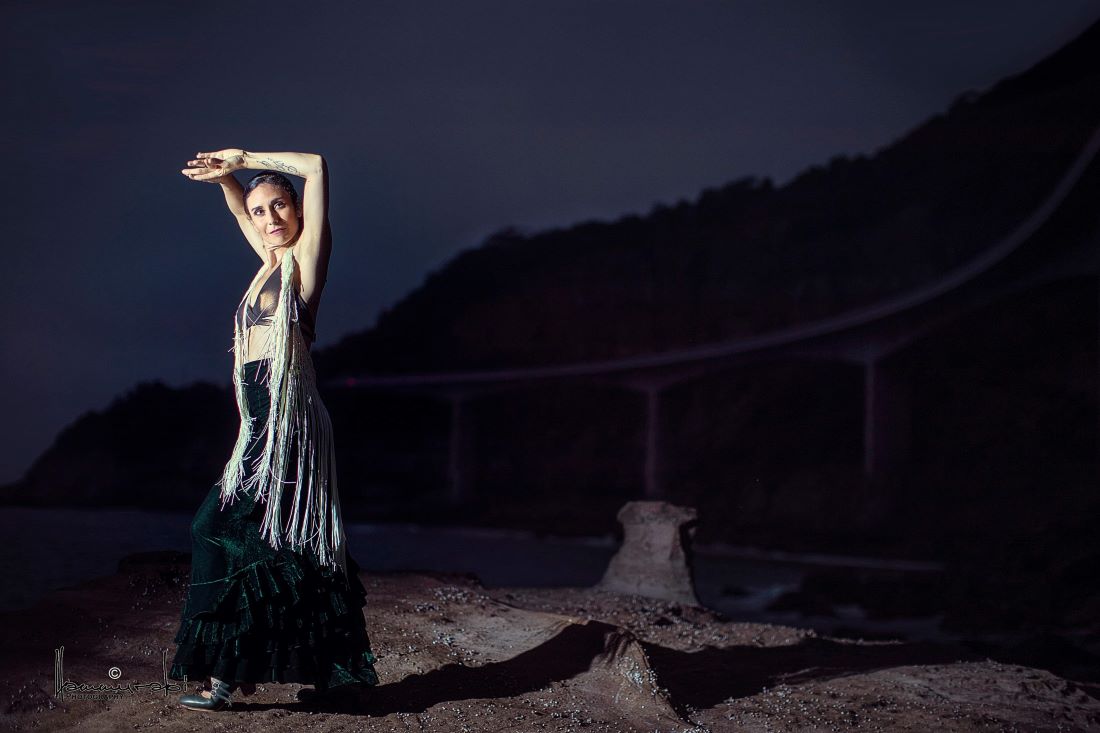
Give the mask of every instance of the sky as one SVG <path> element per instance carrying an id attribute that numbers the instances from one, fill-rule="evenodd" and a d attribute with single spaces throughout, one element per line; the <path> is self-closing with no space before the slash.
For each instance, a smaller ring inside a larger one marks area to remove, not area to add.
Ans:
<path id="1" fill-rule="evenodd" d="M 226 148 L 323 153 L 328 163 L 333 256 L 318 315 L 318 349 L 371 326 L 376 317 L 454 255 L 506 226 L 528 231 L 647 211 L 746 176 L 767 176 L 780 186 L 805 168 L 840 154 L 874 154 L 970 89 L 980 91 L 1058 49 L 1100 17 L 1096 0 L 872 2 L 868 0 L 663 0 L 395 2 L 7 2 L 3 3 L 0 145 L 3 149 L 7 287 L 0 289 L 0 302 L 8 316 L 0 333 L 3 425 L 0 484 L 18 479 L 61 429 L 89 410 L 101 410 L 140 382 L 158 380 L 178 388 L 200 380 L 229 386 L 233 312 L 261 263 L 238 230 L 217 185 L 190 181 L 178 172 L 196 152 Z"/>

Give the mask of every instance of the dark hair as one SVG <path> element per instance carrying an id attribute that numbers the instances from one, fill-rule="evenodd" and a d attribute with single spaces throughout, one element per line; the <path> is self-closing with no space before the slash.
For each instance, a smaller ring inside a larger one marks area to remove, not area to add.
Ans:
<path id="1" fill-rule="evenodd" d="M 298 193 L 290 180 L 284 174 L 271 170 L 264 170 L 253 176 L 248 182 L 244 188 L 243 199 L 247 200 L 248 195 L 257 187 L 264 184 L 271 184 L 282 189 L 288 193 L 291 198 L 295 208 L 296 212 L 301 213 L 300 201 Z M 250 211 L 246 204 L 246 209 L 251 217 Z"/>

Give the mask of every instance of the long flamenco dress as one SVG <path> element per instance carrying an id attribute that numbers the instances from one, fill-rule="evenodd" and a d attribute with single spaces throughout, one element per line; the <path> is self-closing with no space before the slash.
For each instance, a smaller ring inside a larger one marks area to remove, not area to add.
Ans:
<path id="1" fill-rule="evenodd" d="M 359 567 L 346 548 L 336 483 L 329 416 L 318 394 L 312 362 L 301 335 L 298 315 L 305 302 L 292 292 L 297 269 L 292 250 L 284 254 L 270 347 L 262 359 L 242 364 L 243 330 L 239 318 L 235 326 L 234 382 L 242 422 L 234 452 L 222 476 L 201 505 L 191 525 L 193 548 L 191 582 L 175 641 L 178 647 L 168 677 L 179 680 L 213 677 L 234 683 L 297 683 L 314 685 L 319 691 L 350 683 L 379 684 L 363 613 L 367 593 L 358 576 Z M 280 517 L 291 514 L 285 525 Z"/>

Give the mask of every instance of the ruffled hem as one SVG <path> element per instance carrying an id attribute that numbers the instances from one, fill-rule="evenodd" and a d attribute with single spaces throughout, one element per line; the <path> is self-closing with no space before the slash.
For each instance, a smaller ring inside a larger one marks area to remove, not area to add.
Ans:
<path id="1" fill-rule="evenodd" d="M 178 647 L 169 675 L 172 680 L 197 679 L 213 676 L 226 681 L 261 683 L 265 682 L 310 684 L 321 690 L 345 684 L 362 683 L 375 686 L 379 683 L 362 613 L 367 593 L 358 577 L 358 566 L 349 557 L 347 582 L 343 573 L 309 564 L 303 556 L 284 547 L 276 556 L 253 564 L 229 576 L 211 611 L 185 615 L 174 640 Z"/>

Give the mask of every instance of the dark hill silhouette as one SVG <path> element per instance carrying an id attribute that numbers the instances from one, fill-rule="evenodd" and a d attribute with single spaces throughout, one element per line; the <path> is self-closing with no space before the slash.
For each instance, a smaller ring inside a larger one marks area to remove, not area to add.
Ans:
<path id="1" fill-rule="evenodd" d="M 220 473 L 226 458 L 226 445 L 231 446 L 237 431 L 236 408 L 231 391 L 201 382 L 179 389 L 156 381 L 140 383 L 100 411 L 89 411 L 61 431 L 51 446 L 34 462 L 23 479 L 2 489 L 5 501 L 29 505 L 108 505 L 168 509 L 194 506 Z"/>
<path id="2" fill-rule="evenodd" d="M 1100 22 L 1049 58 L 981 94 L 966 92 L 944 114 L 933 117 L 873 156 L 837 156 L 823 166 L 814 166 L 779 189 L 767 179 L 745 178 L 701 193 L 694 201 L 655 206 L 646 216 L 628 215 L 611 222 L 591 221 L 530 235 L 506 227 L 475 248 L 464 250 L 381 316 L 375 326 L 317 354 L 319 371 L 329 374 L 519 367 L 606 359 L 668 350 L 758 333 L 853 308 L 917 286 L 968 260 L 1012 229 L 1048 192 L 1100 120 Z"/>

